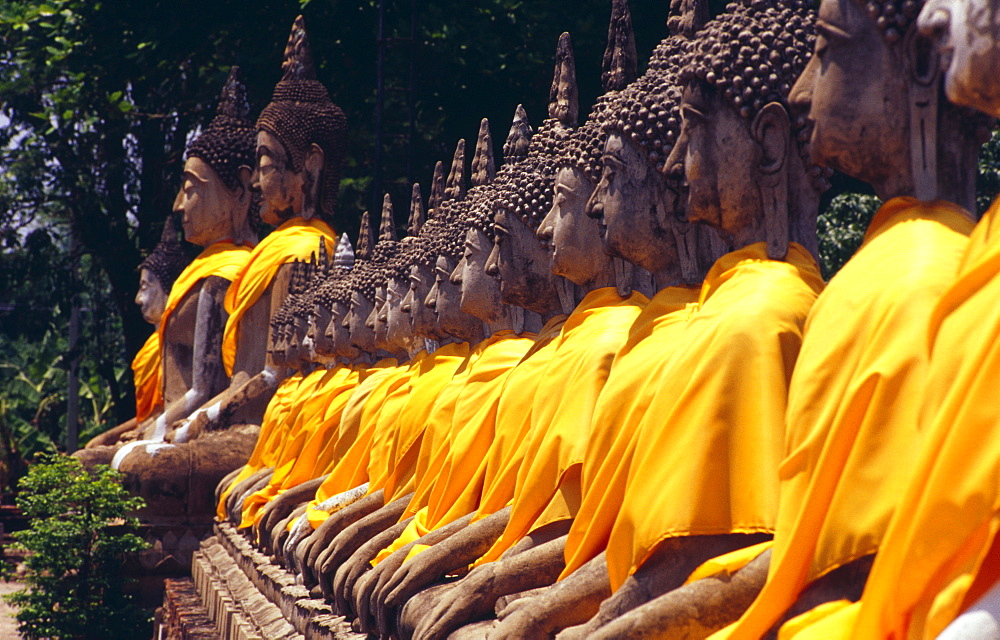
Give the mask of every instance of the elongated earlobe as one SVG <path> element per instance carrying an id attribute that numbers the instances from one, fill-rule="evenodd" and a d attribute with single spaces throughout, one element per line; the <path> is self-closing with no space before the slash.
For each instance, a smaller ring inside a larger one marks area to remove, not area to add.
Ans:
<path id="1" fill-rule="evenodd" d="M 790 120 L 787 112 L 783 106 L 777 103 L 771 103 L 764 106 L 751 123 L 751 132 L 761 151 L 761 157 L 758 167 L 758 181 L 763 208 L 768 258 L 780 260 L 787 255 L 789 237 L 787 160 L 790 144 Z"/>

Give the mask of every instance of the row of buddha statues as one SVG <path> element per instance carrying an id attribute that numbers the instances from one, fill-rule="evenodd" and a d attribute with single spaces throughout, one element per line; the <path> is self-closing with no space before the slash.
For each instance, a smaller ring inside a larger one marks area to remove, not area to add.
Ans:
<path id="1" fill-rule="evenodd" d="M 135 362 L 138 416 L 79 452 L 88 463 L 111 462 L 149 503 L 148 518 L 214 516 L 219 530 L 243 535 L 362 634 L 380 638 L 999 638 L 1000 415 L 995 397 L 1000 374 L 1000 249 L 996 202 L 978 223 L 974 214 L 977 154 L 1000 110 L 1000 5 L 996 0 L 821 0 L 737 0 L 712 19 L 701 0 L 673 0 L 668 31 L 640 76 L 627 0 L 614 0 L 601 78 L 604 92 L 581 124 L 570 35 L 559 38 L 546 120 L 535 130 L 519 106 L 496 164 L 489 122 L 483 121 L 468 172 L 461 140 L 448 172 L 438 163 L 426 203 L 414 184 L 406 236 L 399 240 L 388 195 L 377 234 L 366 212 L 354 246 L 330 228 L 344 154 L 346 121 L 316 78 L 303 21 L 296 19 L 273 98 L 254 125 L 236 72 L 226 84 L 215 120 L 190 144 L 175 208 L 187 240 L 206 249 L 186 267 L 173 228 L 142 266 L 139 302 L 157 329 Z M 869 184 L 882 201 L 859 250 L 828 283 L 817 266 L 816 211 L 834 169 Z M 278 229 L 258 241 L 246 221 L 259 191 L 261 219 Z"/>

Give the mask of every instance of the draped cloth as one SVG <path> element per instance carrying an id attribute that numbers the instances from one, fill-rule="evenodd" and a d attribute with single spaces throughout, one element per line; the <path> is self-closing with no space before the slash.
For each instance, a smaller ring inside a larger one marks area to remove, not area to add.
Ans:
<path id="1" fill-rule="evenodd" d="M 616 354 L 627 339 L 629 328 L 649 300 L 641 293 L 635 292 L 623 299 L 614 287 L 605 287 L 589 292 L 569 316 L 562 328 L 555 354 L 548 367 L 546 381 L 541 388 L 552 393 L 536 393 L 532 409 L 532 425 L 515 489 L 511 517 L 502 535 L 479 562 L 495 561 L 508 549 L 533 530 L 551 523 L 572 518 L 579 506 L 580 486 L 579 468 L 582 464 L 591 430 L 593 411 Z"/>
<path id="2" fill-rule="evenodd" d="M 493 441 L 484 458 L 485 466 L 482 491 L 477 492 L 475 487 L 468 487 L 467 492 L 458 502 L 470 503 L 478 499 L 478 506 L 471 509 L 477 511 L 475 519 L 480 519 L 503 508 L 512 499 L 518 471 L 524 456 L 524 446 L 531 422 L 531 413 L 534 397 L 544 380 L 548 366 L 556 351 L 557 339 L 568 316 L 559 314 L 548 321 L 539 332 L 535 342 L 504 382 L 497 405 Z"/>
<path id="3" fill-rule="evenodd" d="M 534 342 L 534 334 L 518 335 L 509 330 L 502 330 L 476 345 L 463 367 L 467 369 L 454 377 L 458 386 L 455 401 L 442 411 L 436 408 L 429 418 L 429 430 L 440 434 L 425 434 L 418 458 L 414 495 L 400 519 L 416 516 L 398 538 L 374 559 L 376 564 L 399 548 L 452 520 L 441 521 L 459 497 L 476 493 L 475 488 L 482 486 L 480 465 L 493 438 L 496 405 L 506 376 L 517 364 Z M 471 505 L 458 507 L 460 517 L 474 510 L 478 500 L 473 500 Z M 433 496 L 435 512 L 428 508 Z"/>
<path id="4" fill-rule="evenodd" d="M 323 437 L 336 430 L 345 401 L 341 396 L 349 395 L 356 384 L 357 374 L 352 368 L 344 366 L 328 370 L 319 369 L 310 376 L 320 375 L 314 387 L 309 386 L 309 379 L 299 388 L 306 391 L 307 395 L 298 394 L 294 401 L 303 404 L 294 422 L 290 425 L 283 436 L 275 443 L 277 450 L 273 466 L 274 472 L 268 484 L 244 500 L 244 512 L 248 521 L 257 524 L 263 513 L 263 508 L 268 502 L 288 489 L 313 478 L 312 473 L 316 460 L 316 449 L 321 446 Z M 333 423 L 327 421 L 327 414 L 332 408 L 335 418 Z M 310 443 L 312 447 L 307 452 L 306 445 Z"/>
<path id="5" fill-rule="evenodd" d="M 282 265 L 298 260 L 304 261 L 317 251 L 320 238 L 325 238 L 328 251 L 332 256 L 336 240 L 335 233 L 328 224 L 316 218 L 307 219 L 294 217 L 281 225 L 261 241 L 250 253 L 243 267 L 232 281 L 225 298 L 225 308 L 229 315 L 223 335 L 223 362 L 228 376 L 232 376 L 236 355 L 236 348 L 239 341 L 239 329 L 242 318 L 264 294 Z"/>
<path id="6" fill-rule="evenodd" d="M 755 601 L 729 634 L 736 638 L 759 638 L 784 615 L 808 583 L 853 560 L 877 552 L 911 469 L 905 462 L 916 457 L 925 435 L 917 420 L 927 381 L 927 327 L 936 301 L 953 281 L 974 224 L 960 208 L 942 202 L 922 203 L 911 198 L 894 198 L 883 205 L 870 223 L 862 246 L 830 282 L 809 313 L 801 350 L 790 384 L 786 419 L 785 456 L 780 467 L 781 494 L 768 580 Z"/>
<path id="7" fill-rule="evenodd" d="M 226 519 L 226 500 L 233 487 L 258 471 L 268 466 L 265 462 L 265 452 L 269 450 L 270 441 L 277 427 L 292 409 L 293 393 L 302 381 L 304 376 L 297 372 L 281 382 L 269 402 L 262 418 L 261 429 L 253 451 L 248 461 L 237 475 L 221 493 L 216 512 L 217 519 L 222 520 Z"/>
<path id="8" fill-rule="evenodd" d="M 425 433 L 430 427 L 432 437 L 436 429 L 431 427 L 430 417 L 438 405 L 452 403 L 461 382 L 455 380 L 458 371 L 470 356 L 470 346 L 464 342 L 445 345 L 411 365 L 412 371 L 406 385 L 401 386 L 388 398 L 378 421 L 372 442 L 369 466 L 369 493 L 383 489 L 386 505 L 412 491 L 418 456 Z"/>
<path id="9" fill-rule="evenodd" d="M 697 310 L 688 315 L 677 348 L 672 351 L 662 382 L 651 402 L 665 410 L 643 415 L 629 444 L 620 451 L 614 448 L 608 460 L 618 463 L 616 475 L 625 475 L 622 504 L 606 506 L 618 513 L 607 539 L 607 560 L 611 586 L 615 591 L 668 537 L 774 531 L 778 491 L 778 465 L 782 456 L 788 383 L 799 350 L 805 318 L 823 285 L 816 262 L 805 248 L 791 242 L 785 261 L 769 260 L 764 242 L 752 244 L 721 257 L 710 270 L 702 286 Z M 594 521 L 608 520 L 599 512 Z"/>
<path id="10" fill-rule="evenodd" d="M 345 406 L 339 427 L 337 443 L 332 456 L 336 461 L 325 473 L 327 477 L 317 490 L 314 498 L 307 508 L 306 515 L 312 527 L 316 528 L 329 516 L 329 512 L 319 508 L 319 504 L 332 497 L 356 487 L 367 481 L 367 475 L 371 438 L 377 416 L 386 396 L 401 377 L 406 375 L 409 366 L 400 364 L 393 358 L 386 358 L 359 374 L 359 382 Z"/>
<path id="11" fill-rule="evenodd" d="M 162 367 L 160 335 L 158 331 L 151 334 L 137 353 L 130 366 L 133 372 L 136 404 L 136 419 L 140 423 L 163 407 L 162 384 Z"/>
<path id="12" fill-rule="evenodd" d="M 657 391 L 667 373 L 668 355 L 679 345 L 679 337 L 689 314 L 696 310 L 701 287 L 666 287 L 655 294 L 629 329 L 628 339 L 615 356 L 609 377 L 595 405 L 591 434 L 581 470 L 581 506 L 569 531 L 565 553 L 567 565 L 561 577 L 565 577 L 605 549 L 616 511 L 603 507 L 621 503 L 625 484 L 611 482 L 616 465 L 612 463 L 611 450 L 616 440 L 629 441 L 643 416 L 650 412 L 655 416 L 668 410 L 652 403 Z M 605 518 L 605 522 L 593 522 L 599 512 Z"/>
<path id="13" fill-rule="evenodd" d="M 1000 576 L 996 531 L 1000 528 L 1000 438 L 1000 411 L 996 402 L 1000 365 L 1000 207 L 997 199 L 973 231 L 954 282 L 938 301 L 930 318 L 927 340 L 931 355 L 920 420 L 926 434 L 923 447 L 910 466 L 913 470 L 887 531 L 859 604 L 848 606 L 803 632 L 802 637 L 827 637 L 934 638 L 959 614 L 986 592 Z"/>
<path id="14" fill-rule="evenodd" d="M 158 326 L 158 332 L 162 341 L 165 327 L 182 300 L 203 280 L 211 276 L 220 277 L 230 282 L 234 280 L 250 256 L 251 248 L 245 245 L 237 245 L 229 241 L 219 241 L 208 246 L 183 270 L 171 287 L 162 317 Z"/>

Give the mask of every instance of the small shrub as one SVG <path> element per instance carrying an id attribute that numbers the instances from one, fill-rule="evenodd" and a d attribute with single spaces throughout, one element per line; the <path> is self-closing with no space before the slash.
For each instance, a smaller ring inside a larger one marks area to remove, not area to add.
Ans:
<path id="1" fill-rule="evenodd" d="M 49 454 L 33 466 L 19 484 L 18 504 L 30 521 L 29 529 L 15 534 L 19 546 L 28 552 L 25 579 L 27 588 L 5 597 L 8 602 L 19 608 L 17 618 L 21 635 L 26 639 L 51 638 L 56 640 L 141 637 L 148 634 L 149 618 L 124 591 L 123 563 L 126 555 L 144 549 L 147 544 L 133 532 L 139 523 L 127 514 L 143 506 L 143 500 L 129 495 L 120 482 L 120 474 L 104 464 L 88 471 L 77 458 Z"/>

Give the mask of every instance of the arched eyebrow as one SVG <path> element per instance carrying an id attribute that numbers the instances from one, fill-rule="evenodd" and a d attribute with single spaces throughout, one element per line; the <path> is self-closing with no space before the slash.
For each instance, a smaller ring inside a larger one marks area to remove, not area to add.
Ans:
<path id="1" fill-rule="evenodd" d="M 851 39 L 851 34 L 841 27 L 835 25 L 828 21 L 822 19 L 818 19 L 816 25 L 816 30 L 818 34 L 830 39 L 847 40 Z"/>

